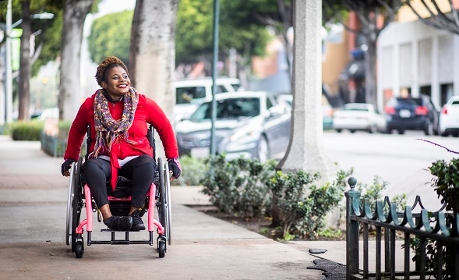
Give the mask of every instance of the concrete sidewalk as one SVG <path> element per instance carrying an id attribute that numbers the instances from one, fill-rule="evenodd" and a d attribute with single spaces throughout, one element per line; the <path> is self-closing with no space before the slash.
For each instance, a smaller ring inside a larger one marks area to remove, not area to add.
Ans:
<path id="1" fill-rule="evenodd" d="M 59 158 L 51 158 L 41 151 L 39 142 L 12 141 L 8 136 L 0 136 L 0 279 L 115 279 L 126 278 L 201 279 L 330 279 L 322 275 L 323 271 L 315 269 L 308 269 L 318 257 L 310 254 L 309 249 L 321 248 L 329 250 L 321 256 L 341 263 L 345 261 L 345 243 L 305 241 L 280 243 L 253 232 L 202 213 L 185 205 L 202 205 L 209 204 L 207 197 L 200 193 L 200 187 L 172 187 L 172 244 L 168 248 L 165 258 L 159 259 L 155 246 L 143 245 L 116 246 L 102 245 L 85 246 L 83 259 L 76 259 L 69 246 L 65 245 L 65 231 L 68 185 L 68 178 L 60 176 L 60 166 L 63 160 Z M 148 235 L 143 231 L 133 235 Z"/>

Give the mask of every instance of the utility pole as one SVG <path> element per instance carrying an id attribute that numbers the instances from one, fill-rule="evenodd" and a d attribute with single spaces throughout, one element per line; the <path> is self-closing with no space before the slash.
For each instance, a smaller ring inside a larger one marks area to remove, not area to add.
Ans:
<path id="1" fill-rule="evenodd" d="M 215 156 L 216 152 L 215 126 L 216 117 L 217 113 L 217 104 L 215 99 L 217 86 L 216 83 L 218 73 L 217 69 L 218 59 L 218 47 L 219 37 L 218 39 L 219 31 L 219 0 L 214 0 L 214 7 L 213 30 L 213 42 L 212 77 L 213 84 L 212 89 L 212 100 L 211 121 L 210 154 L 211 159 Z"/>
<path id="2" fill-rule="evenodd" d="M 12 116 L 13 112 L 12 107 L 13 100 L 12 87 L 12 67 L 11 62 L 12 64 L 11 57 L 11 38 L 10 38 L 12 27 L 12 1 L 8 0 L 7 8 L 6 23 L 6 44 L 5 48 L 6 50 L 5 73 L 5 94 L 6 96 L 5 101 L 5 105 L 6 123 L 11 123 L 13 120 Z"/>

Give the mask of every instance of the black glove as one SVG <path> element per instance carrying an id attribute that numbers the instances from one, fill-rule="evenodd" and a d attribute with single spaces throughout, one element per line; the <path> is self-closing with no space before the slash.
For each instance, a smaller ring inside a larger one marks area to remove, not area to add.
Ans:
<path id="1" fill-rule="evenodd" d="M 172 158 L 167 160 L 168 162 L 169 171 L 172 171 L 172 176 L 177 179 L 178 178 L 180 177 L 181 173 L 181 167 L 178 158 Z"/>
<path id="2" fill-rule="evenodd" d="M 65 174 L 71 167 L 71 164 L 77 161 L 73 160 L 74 159 L 66 159 L 62 165 L 61 166 L 61 174 L 64 176 L 69 176 Z"/>

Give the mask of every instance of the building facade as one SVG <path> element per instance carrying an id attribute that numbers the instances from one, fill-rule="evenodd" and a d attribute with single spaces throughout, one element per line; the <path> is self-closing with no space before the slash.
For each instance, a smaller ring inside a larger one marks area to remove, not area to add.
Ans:
<path id="1" fill-rule="evenodd" d="M 405 96 L 409 95 L 416 97 L 422 94 L 430 96 L 434 104 L 441 108 L 452 95 L 459 95 L 459 36 L 444 30 L 433 28 L 421 22 L 413 12 L 406 7 L 399 11 L 399 21 L 392 23 L 382 31 L 378 39 L 377 61 L 378 85 L 377 93 L 379 110 L 383 110 L 384 106 L 389 98 L 393 96 Z M 421 16 L 427 14 L 421 12 Z"/>

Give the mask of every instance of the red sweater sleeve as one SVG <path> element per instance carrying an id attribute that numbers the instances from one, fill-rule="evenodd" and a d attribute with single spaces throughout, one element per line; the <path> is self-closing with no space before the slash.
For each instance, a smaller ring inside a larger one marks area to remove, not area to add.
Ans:
<path id="1" fill-rule="evenodd" d="M 86 99 L 84 103 L 80 107 L 78 112 L 70 128 L 68 138 L 67 147 L 64 155 L 64 159 L 72 159 L 77 161 L 79 157 L 83 139 L 87 131 L 87 126 L 90 125 L 90 119 L 92 115 L 93 107 L 93 98 L 90 97 Z"/>
<path id="2" fill-rule="evenodd" d="M 147 112 L 146 121 L 154 127 L 158 134 L 164 147 L 166 158 L 172 158 L 179 157 L 178 148 L 175 134 L 171 123 L 164 112 L 155 101 L 145 96 L 146 100 L 146 104 Z"/>

